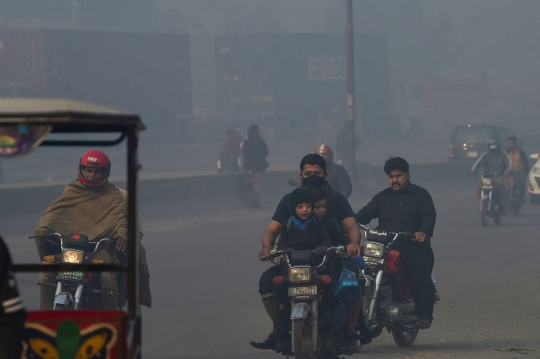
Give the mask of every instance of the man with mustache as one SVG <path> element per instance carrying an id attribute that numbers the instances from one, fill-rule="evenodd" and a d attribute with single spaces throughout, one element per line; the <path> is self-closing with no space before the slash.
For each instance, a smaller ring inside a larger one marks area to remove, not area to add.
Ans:
<path id="1" fill-rule="evenodd" d="M 411 281 L 411 293 L 415 302 L 415 313 L 419 319 L 417 325 L 419 329 L 426 329 L 431 326 L 434 301 L 436 291 L 431 276 L 434 263 L 434 255 L 430 243 L 430 238 L 433 234 L 436 217 L 436 213 L 432 198 L 426 189 L 410 183 L 409 165 L 405 159 L 398 157 L 388 159 L 385 163 L 384 170 L 388 177 L 390 187 L 378 193 L 369 203 L 356 213 L 355 217 L 358 222 L 365 225 L 373 219 L 378 218 L 379 224 L 377 228 L 384 231 L 399 232 L 407 231 L 414 234 L 413 241 L 406 243 L 398 242 L 395 249 L 400 251 L 405 274 Z"/>

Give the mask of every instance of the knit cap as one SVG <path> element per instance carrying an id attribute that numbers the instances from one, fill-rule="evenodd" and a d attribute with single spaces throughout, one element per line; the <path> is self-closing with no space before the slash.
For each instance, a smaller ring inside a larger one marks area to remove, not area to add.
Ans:
<path id="1" fill-rule="evenodd" d="M 313 196 L 309 190 L 310 189 L 304 188 L 297 188 L 291 192 L 290 199 L 290 207 L 293 214 L 295 214 L 295 210 L 298 205 L 302 203 L 308 203 L 312 205 L 313 208 L 314 204 L 314 200 Z"/>

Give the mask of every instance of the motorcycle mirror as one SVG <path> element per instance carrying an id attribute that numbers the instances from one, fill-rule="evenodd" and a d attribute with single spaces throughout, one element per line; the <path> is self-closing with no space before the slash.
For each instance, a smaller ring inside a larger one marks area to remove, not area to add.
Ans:
<path id="1" fill-rule="evenodd" d="M 26 155 L 41 144 L 49 133 L 51 132 L 52 128 L 51 126 L 37 126 L 15 125 L 4 125 L 0 127 L 0 158 L 13 158 L 22 157 Z"/>

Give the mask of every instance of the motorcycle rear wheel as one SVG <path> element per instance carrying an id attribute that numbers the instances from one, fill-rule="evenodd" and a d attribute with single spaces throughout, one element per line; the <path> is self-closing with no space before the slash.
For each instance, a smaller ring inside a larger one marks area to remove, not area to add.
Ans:
<path id="1" fill-rule="evenodd" d="M 521 208 L 522 206 L 521 201 L 519 202 L 514 203 L 513 207 L 513 211 L 515 216 L 519 216 L 520 214 Z"/>
<path id="2" fill-rule="evenodd" d="M 294 320 L 292 324 L 292 350 L 293 350 L 295 359 L 310 359 L 314 358 L 312 351 L 312 335 L 311 316 L 305 319 Z"/>
<path id="3" fill-rule="evenodd" d="M 415 329 L 412 331 L 406 331 L 399 327 L 397 328 L 392 329 L 392 335 L 395 342 L 398 346 L 403 347 L 407 347 L 411 346 L 414 342 L 418 334 L 419 329 Z"/>
<path id="4" fill-rule="evenodd" d="M 502 213 L 498 212 L 496 213 L 495 213 L 493 217 L 495 225 L 500 225 L 502 218 Z"/>

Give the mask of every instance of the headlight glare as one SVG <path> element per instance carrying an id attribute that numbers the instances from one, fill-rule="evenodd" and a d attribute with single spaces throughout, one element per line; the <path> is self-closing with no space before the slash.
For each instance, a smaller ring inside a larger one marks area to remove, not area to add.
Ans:
<path id="1" fill-rule="evenodd" d="M 71 250 L 64 250 L 63 253 L 62 261 L 65 263 L 79 264 L 83 262 L 83 254 L 81 251 Z"/>
<path id="2" fill-rule="evenodd" d="M 490 178 L 483 178 L 482 181 L 483 185 L 490 186 L 492 183 L 492 179 Z"/>
<path id="3" fill-rule="evenodd" d="M 311 281 L 311 271 L 310 267 L 292 267 L 289 271 L 289 281 L 292 283 L 298 283 L 307 282 Z"/>
<path id="4" fill-rule="evenodd" d="M 365 247 L 365 251 L 364 252 L 366 256 L 377 257 L 382 257 L 384 254 L 384 249 L 385 249 L 384 245 L 376 243 L 368 242 Z"/>

